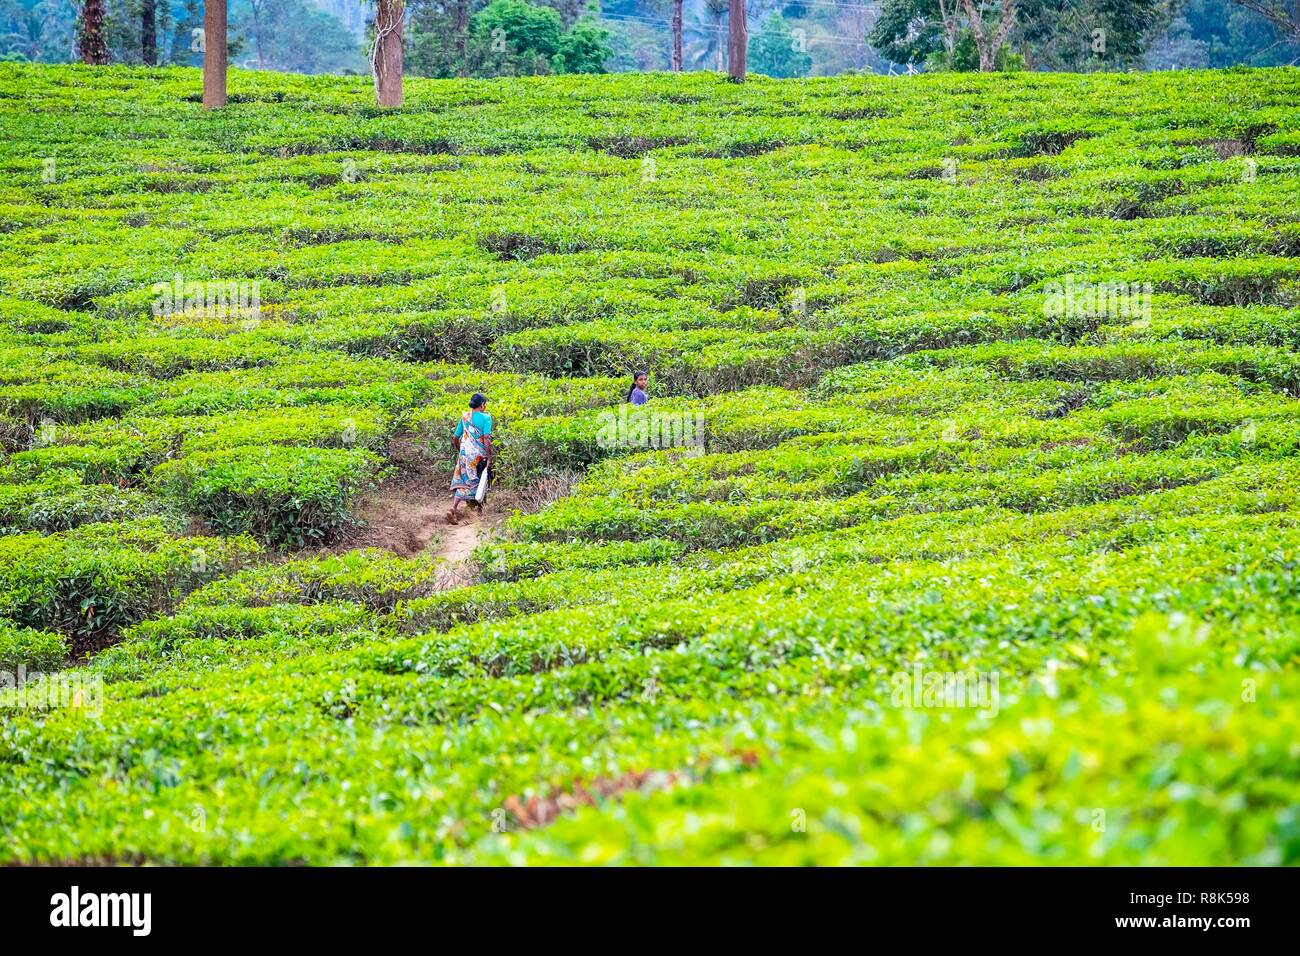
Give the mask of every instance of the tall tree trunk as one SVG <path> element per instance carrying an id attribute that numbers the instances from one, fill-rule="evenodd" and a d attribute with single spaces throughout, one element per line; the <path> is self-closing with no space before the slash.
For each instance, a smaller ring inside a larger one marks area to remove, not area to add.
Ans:
<path id="1" fill-rule="evenodd" d="M 466 77 L 469 73 L 467 50 L 468 16 L 469 0 L 457 0 L 455 11 L 455 45 L 457 60 L 457 76 Z"/>
<path id="2" fill-rule="evenodd" d="M 157 66 L 157 37 L 156 6 L 157 0 L 142 0 L 141 9 L 141 53 L 143 63 L 150 66 Z"/>
<path id="3" fill-rule="evenodd" d="M 381 107 L 400 107 L 403 102 L 403 57 L 402 40 L 404 0 L 378 0 L 375 21 L 375 38 L 370 55 L 370 59 L 377 100 Z"/>
<path id="4" fill-rule="evenodd" d="M 1002 15 L 1001 20 L 995 32 L 991 45 L 993 62 L 990 66 L 994 68 L 996 64 L 996 56 L 1016 25 L 1017 13 L 1016 0 L 1002 0 Z"/>
<path id="5" fill-rule="evenodd" d="M 981 14 L 977 6 L 976 0 L 960 0 L 967 15 L 978 51 L 981 72 L 991 72 L 995 70 L 997 55 L 1016 22 L 1016 0 L 1001 0 L 1001 13 L 999 22 L 992 35 L 988 34 Z"/>
<path id="6" fill-rule="evenodd" d="M 939 0 L 939 4 L 944 36 L 944 46 L 950 61 L 956 45 L 959 25 L 955 5 L 959 0 L 949 0 L 953 5 L 953 12 L 949 12 L 944 0 Z"/>
<path id="7" fill-rule="evenodd" d="M 671 68 L 673 72 L 681 72 L 683 68 L 683 0 L 673 0 L 672 27 L 672 39 Z"/>
<path id="8" fill-rule="evenodd" d="M 728 17 L 728 65 L 729 79 L 733 82 L 743 82 L 746 75 L 746 61 L 748 36 L 746 18 L 746 7 L 745 0 L 729 0 Z"/>
<path id="9" fill-rule="evenodd" d="M 111 62 L 104 35 L 105 0 L 84 0 L 81 13 L 81 26 L 77 41 L 78 52 L 83 62 L 92 65 L 105 65 Z"/>
<path id="10" fill-rule="evenodd" d="M 205 109 L 223 108 L 227 102 L 227 0 L 204 0 L 203 55 L 203 105 Z"/>

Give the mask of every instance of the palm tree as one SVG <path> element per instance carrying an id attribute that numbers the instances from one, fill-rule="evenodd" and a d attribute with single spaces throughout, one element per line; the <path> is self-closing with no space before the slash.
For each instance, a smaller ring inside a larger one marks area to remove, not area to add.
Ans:
<path id="1" fill-rule="evenodd" d="M 21 54 L 27 61 L 36 62 L 45 50 L 47 28 L 50 18 L 48 13 L 43 14 L 34 8 L 29 10 L 25 10 L 12 22 L 13 30 L 0 36 L 6 52 L 15 52 Z"/>
<path id="2" fill-rule="evenodd" d="M 726 45 L 724 38 L 723 22 L 729 7 L 729 0 L 702 0 L 701 8 L 694 13 L 694 22 L 687 27 L 692 47 L 691 60 L 697 68 L 714 69 L 720 72 L 725 69 L 724 53 Z"/>

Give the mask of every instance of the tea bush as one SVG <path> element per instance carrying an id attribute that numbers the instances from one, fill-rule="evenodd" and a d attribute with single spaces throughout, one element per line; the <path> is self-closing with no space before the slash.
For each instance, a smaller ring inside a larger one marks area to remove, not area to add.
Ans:
<path id="1" fill-rule="evenodd" d="M 44 474 L 41 480 L 19 484 L 0 484 L 0 531 L 7 533 L 65 531 L 82 524 L 106 522 L 150 515 L 159 509 L 156 502 L 141 492 L 106 484 L 84 485 L 78 475 L 70 471 L 55 470 Z"/>
<path id="2" fill-rule="evenodd" d="M 5 619 L 0 619 L 0 671 L 14 673 L 21 667 L 31 671 L 39 671 L 55 669 L 62 663 L 68 652 L 68 641 L 64 636 L 46 631 L 23 627 Z"/>
<path id="3" fill-rule="evenodd" d="M 382 459 L 362 450 L 256 446 L 192 454 L 178 461 L 164 463 L 154 470 L 153 479 L 160 493 L 177 499 L 186 509 L 202 517 L 221 534 L 252 534 L 277 546 L 301 546 L 326 540 L 350 521 L 352 498 L 376 476 Z"/>
<path id="4" fill-rule="evenodd" d="M 24 626 L 63 633 L 83 643 L 96 641 L 177 604 L 183 596 L 204 583 L 236 569 L 257 554 L 258 548 L 249 538 L 174 537 L 163 523 L 156 519 L 121 523 L 91 524 L 57 534 L 23 534 L 0 536 L 0 591 L 10 619 Z"/>

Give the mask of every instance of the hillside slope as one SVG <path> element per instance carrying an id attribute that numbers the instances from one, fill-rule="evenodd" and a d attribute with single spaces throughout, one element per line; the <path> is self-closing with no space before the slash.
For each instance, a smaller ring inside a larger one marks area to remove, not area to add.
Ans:
<path id="1" fill-rule="evenodd" d="M 367 80 L 232 73 L 230 109 L 205 115 L 194 70 L 0 66 L 0 670 L 54 674 L 0 700 L 0 853 L 6 861 L 237 863 L 1294 863 L 1300 860 L 1300 530 L 1295 497 L 1300 457 L 1300 70 L 1104 75 L 861 77 L 730 85 L 708 75 L 409 82 L 403 111 L 376 111 Z M 522 498 L 557 498 L 478 551 L 476 583 L 455 588 L 437 559 L 348 549 L 350 527 L 401 443 L 444 465 L 447 431 L 475 389 L 488 394 L 503 449 L 502 478 Z M 650 370 L 652 402 L 639 414 L 622 406 L 632 369 Z M 37 706 L 31 688 L 87 694 Z"/>

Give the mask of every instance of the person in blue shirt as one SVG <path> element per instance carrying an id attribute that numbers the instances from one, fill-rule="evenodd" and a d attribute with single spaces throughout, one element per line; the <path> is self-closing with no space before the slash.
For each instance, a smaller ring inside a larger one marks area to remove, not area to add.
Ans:
<path id="1" fill-rule="evenodd" d="M 638 371 L 634 373 L 632 386 L 627 397 L 627 402 L 635 406 L 644 405 L 648 400 L 646 389 L 648 378 L 648 374 L 644 371 Z"/>
<path id="2" fill-rule="evenodd" d="M 491 434 L 493 421 L 491 415 L 486 412 L 486 397 L 480 393 L 476 393 L 470 399 L 469 410 L 469 419 L 482 436 L 487 437 Z M 462 419 L 458 421 L 455 431 L 455 438 L 459 439 L 463 436 L 466 425 L 466 418 L 463 414 Z"/>
<path id="3" fill-rule="evenodd" d="M 446 518 L 449 524 L 458 524 L 458 507 L 463 502 L 481 511 L 482 503 L 477 496 L 481 476 L 491 468 L 495 455 L 492 439 L 492 418 L 486 411 L 486 397 L 480 393 L 475 393 L 457 425 L 452 440 L 453 447 L 457 452 L 457 462 L 451 481 L 453 501 Z"/>

